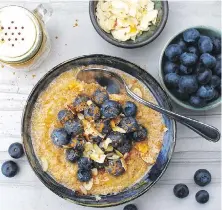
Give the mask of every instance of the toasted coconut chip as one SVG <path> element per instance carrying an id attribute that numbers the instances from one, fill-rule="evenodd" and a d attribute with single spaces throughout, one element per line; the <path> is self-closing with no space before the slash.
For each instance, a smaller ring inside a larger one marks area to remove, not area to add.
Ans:
<path id="1" fill-rule="evenodd" d="M 85 134 L 86 135 L 101 136 L 99 137 L 104 138 L 104 135 L 103 135 L 97 131 L 91 123 L 84 119 L 82 121 L 83 123 Z"/>
<path id="2" fill-rule="evenodd" d="M 87 191 L 84 186 L 80 186 L 79 189 L 80 187 L 81 192 L 85 195 L 87 195 Z"/>
<path id="3" fill-rule="evenodd" d="M 122 156 L 124 155 L 117 150 L 115 150 L 116 154 L 120 157 L 124 157 Z"/>
<path id="4" fill-rule="evenodd" d="M 90 100 L 88 100 L 87 103 L 88 106 L 92 105 L 94 103 Z"/>
<path id="5" fill-rule="evenodd" d="M 118 126 L 115 127 L 111 130 L 116 131 L 120 133 L 126 133 L 126 131 L 122 128 L 121 128 Z"/>
<path id="6" fill-rule="evenodd" d="M 91 178 L 89 182 L 87 182 L 83 183 L 83 187 L 88 191 L 92 189 L 93 183 L 93 178 Z"/>
<path id="7" fill-rule="evenodd" d="M 125 153 L 123 157 L 125 160 L 129 155 L 129 153 Z"/>
<path id="8" fill-rule="evenodd" d="M 101 197 L 99 195 L 95 195 L 95 197 L 96 201 L 102 200 L 101 199 Z"/>
<path id="9" fill-rule="evenodd" d="M 127 169 L 127 165 L 124 159 L 122 157 L 120 160 L 124 169 L 125 169 L 126 172 Z"/>
<path id="10" fill-rule="evenodd" d="M 41 165 L 44 172 L 45 170 L 45 173 L 48 169 L 48 163 L 47 159 L 43 157 L 42 159 L 41 157 Z"/>
<path id="11" fill-rule="evenodd" d="M 116 154 L 111 155 L 113 156 L 107 157 L 107 159 L 114 160 L 119 159 L 121 157 Z"/>
<path id="12" fill-rule="evenodd" d="M 93 176 L 97 176 L 98 174 L 98 169 L 97 168 L 93 168 L 92 170 L 92 174 Z"/>
<path id="13" fill-rule="evenodd" d="M 97 177 L 94 178 L 94 183 L 95 185 L 99 185 L 100 183 L 99 178 Z"/>
<path id="14" fill-rule="evenodd" d="M 142 91 L 138 88 L 134 88 L 133 91 L 136 95 L 142 98 Z"/>
<path id="15" fill-rule="evenodd" d="M 78 113 L 77 116 L 79 119 L 79 120 L 83 120 L 84 119 L 84 115 L 82 113 Z"/>

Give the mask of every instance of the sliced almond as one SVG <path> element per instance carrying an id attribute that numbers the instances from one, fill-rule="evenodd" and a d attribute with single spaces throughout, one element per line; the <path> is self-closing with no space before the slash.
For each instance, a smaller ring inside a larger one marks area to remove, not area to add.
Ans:
<path id="1" fill-rule="evenodd" d="M 80 186 L 79 189 L 80 187 L 81 192 L 85 195 L 87 195 L 87 191 L 84 186 Z"/>
<path id="2" fill-rule="evenodd" d="M 125 169 L 126 172 L 127 169 L 127 165 L 124 159 L 122 157 L 120 160 L 124 169 Z"/>
<path id="3" fill-rule="evenodd" d="M 48 169 L 48 162 L 46 158 L 41 158 L 41 163 L 43 171 L 45 171 L 45 173 Z"/>
<path id="4" fill-rule="evenodd" d="M 84 151 L 86 151 L 86 152 L 94 150 L 93 144 L 89 142 L 86 142 L 84 146 Z"/>
<path id="5" fill-rule="evenodd" d="M 123 157 L 123 154 L 117 150 L 115 150 L 116 154 L 120 157 Z"/>
<path id="6" fill-rule="evenodd" d="M 150 157 L 148 153 L 140 153 L 140 155 L 143 161 L 144 161 L 149 164 L 154 164 L 155 162 L 155 161 L 151 156 Z"/>
<path id="7" fill-rule="evenodd" d="M 93 148 L 96 153 L 100 155 L 103 155 L 104 153 L 97 144 L 93 144 Z"/>
<path id="8" fill-rule="evenodd" d="M 111 129 L 114 131 L 116 131 L 120 133 L 126 133 L 126 131 L 122 128 L 118 126 L 115 127 Z"/>
<path id="9" fill-rule="evenodd" d="M 93 178 L 91 179 L 89 180 L 91 181 L 83 183 L 83 187 L 88 191 L 92 189 L 93 183 Z"/>
<path id="10" fill-rule="evenodd" d="M 104 163 L 105 159 L 106 159 L 106 155 L 102 154 L 104 155 L 100 155 L 96 153 L 92 153 L 91 155 L 90 153 L 90 158 L 96 162 L 100 163 Z"/>
<path id="11" fill-rule="evenodd" d="M 92 170 L 92 174 L 93 176 L 97 176 L 98 174 L 98 169 L 97 168 L 93 168 Z"/>
<path id="12" fill-rule="evenodd" d="M 142 91 L 138 88 L 134 88 L 133 91 L 136 95 L 142 98 Z"/>

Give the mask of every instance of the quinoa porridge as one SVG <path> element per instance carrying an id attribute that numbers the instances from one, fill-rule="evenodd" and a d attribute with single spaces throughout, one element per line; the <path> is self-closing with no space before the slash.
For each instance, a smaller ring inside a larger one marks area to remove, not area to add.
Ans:
<path id="1" fill-rule="evenodd" d="M 75 147 L 77 141 L 77 136 L 72 136 L 70 142 L 63 145 L 55 145 L 52 139 L 52 134 L 54 130 L 63 127 L 63 122 L 58 120 L 58 113 L 66 108 L 73 110 L 73 101 L 77 99 L 80 94 L 84 94 L 91 97 L 100 86 L 94 83 L 88 84 L 79 81 L 75 79 L 77 70 L 70 70 L 59 75 L 46 89 L 39 97 L 36 103 L 32 116 L 31 133 L 35 152 L 42 166 L 43 170 L 50 174 L 55 180 L 65 186 L 82 194 L 103 195 L 110 193 L 117 193 L 132 185 L 144 176 L 144 175 L 155 162 L 162 145 L 162 141 L 165 130 L 161 115 L 151 109 L 136 102 L 126 95 L 114 94 L 109 94 L 109 99 L 118 102 L 123 108 L 128 100 L 135 103 L 137 110 L 135 118 L 138 124 L 143 126 L 147 131 L 147 136 L 141 141 L 132 141 L 130 148 L 127 150 L 125 145 L 119 149 L 115 147 L 108 137 L 100 134 L 93 120 L 89 120 L 83 113 L 72 113 L 80 118 L 84 129 L 84 144 L 82 144 L 84 150 L 81 156 L 87 157 L 92 159 L 94 163 L 98 161 L 99 165 L 105 164 L 102 168 L 93 165 L 90 170 L 90 174 L 84 174 L 79 172 L 79 162 L 75 161 L 69 161 L 66 159 L 75 158 L 76 153 L 71 154 L 71 156 L 67 156 L 67 150 L 72 151 L 71 148 Z M 149 91 L 137 80 L 127 74 L 121 74 L 134 92 L 146 99 L 155 103 L 155 100 Z M 115 119 L 110 119 L 109 124 L 112 130 L 117 133 L 125 135 L 127 139 L 129 135 L 124 131 L 124 126 L 119 126 L 119 118 L 124 118 L 122 113 Z M 100 136 L 100 143 L 94 141 L 89 138 L 91 129 Z M 91 98 L 87 102 L 87 106 L 93 105 Z M 86 135 L 86 127 L 91 126 L 88 132 Z M 115 163 L 112 167 L 110 166 L 113 162 Z M 90 180 L 86 180 L 89 175 Z M 104 145 L 107 143 L 106 148 Z"/>

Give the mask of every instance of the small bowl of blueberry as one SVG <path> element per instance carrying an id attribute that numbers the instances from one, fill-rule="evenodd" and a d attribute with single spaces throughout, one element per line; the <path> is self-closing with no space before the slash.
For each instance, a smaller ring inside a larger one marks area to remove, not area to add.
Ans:
<path id="1" fill-rule="evenodd" d="M 221 102 L 221 32 L 210 27 L 199 26 L 197 27 L 189 28 L 182 31 L 171 39 L 167 44 L 162 53 L 160 61 L 160 76 L 161 82 L 166 91 L 173 101 L 187 109 L 196 110 L 207 110 L 218 106 Z"/>

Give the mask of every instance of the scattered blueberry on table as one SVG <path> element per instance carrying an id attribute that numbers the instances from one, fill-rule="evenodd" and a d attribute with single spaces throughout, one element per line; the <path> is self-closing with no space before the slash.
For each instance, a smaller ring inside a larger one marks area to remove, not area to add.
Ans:
<path id="1" fill-rule="evenodd" d="M 133 204 L 129 204 L 125 206 L 123 210 L 138 210 L 138 208 Z"/>
<path id="2" fill-rule="evenodd" d="M 209 171 L 205 169 L 200 169 L 196 171 L 194 175 L 194 180 L 196 184 L 200 186 L 204 186 L 208 185 L 211 181 L 211 175 Z"/>
<path id="3" fill-rule="evenodd" d="M 204 190 L 201 190 L 197 192 L 195 197 L 197 202 L 203 204 L 207 203 L 209 199 L 209 193 L 208 192 Z"/>
<path id="4" fill-rule="evenodd" d="M 24 152 L 23 147 L 21 143 L 15 142 L 17 143 L 12 143 L 9 147 L 8 152 L 11 157 L 17 159 L 23 156 L 24 154 Z"/>
<path id="5" fill-rule="evenodd" d="M 192 28 L 183 32 L 177 39 L 174 43 L 168 45 L 165 51 L 165 59 L 163 65 L 164 81 L 167 87 L 175 97 L 181 100 L 190 104 L 191 106 L 199 108 L 203 107 L 219 98 L 221 94 L 221 39 L 213 36 L 209 37 L 204 34 L 200 33 L 196 28 Z"/>
<path id="6" fill-rule="evenodd" d="M 3 175 L 9 178 L 13 177 L 17 174 L 18 170 L 19 169 L 17 164 L 13 161 L 7 161 L 3 163 L 1 169 Z"/>
<path id="7" fill-rule="evenodd" d="M 184 198 L 188 196 L 189 195 L 189 191 L 188 187 L 184 184 L 177 184 L 176 186 L 175 184 L 173 191 L 175 196 L 179 198 Z"/>

